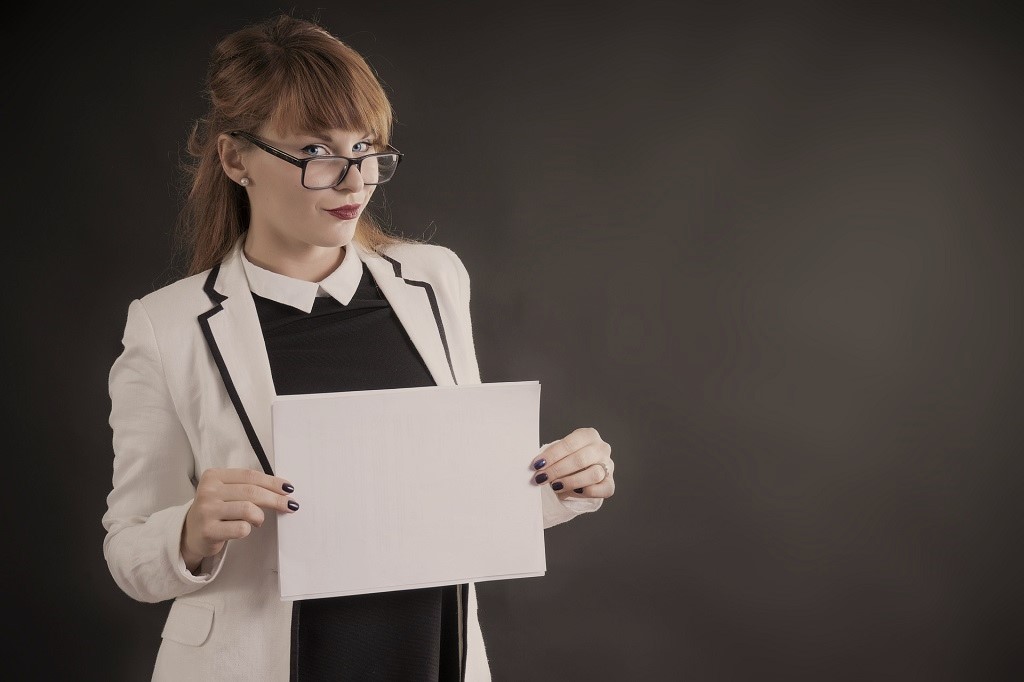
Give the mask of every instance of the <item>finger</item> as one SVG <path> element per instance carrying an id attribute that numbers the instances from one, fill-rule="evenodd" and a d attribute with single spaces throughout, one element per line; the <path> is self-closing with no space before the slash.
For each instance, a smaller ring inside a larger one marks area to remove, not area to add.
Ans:
<path id="1" fill-rule="evenodd" d="M 241 539 L 247 537 L 252 531 L 253 526 L 249 522 L 242 520 L 233 520 L 231 521 L 223 521 L 217 522 L 211 525 L 206 535 L 207 539 L 213 543 L 217 543 L 235 539 Z"/>
<path id="2" fill-rule="evenodd" d="M 605 498 L 611 497 L 614 493 L 615 489 L 614 477 L 610 476 L 599 483 L 584 487 L 578 491 L 574 489 L 566 488 L 555 494 L 561 499 L 568 497 Z"/>
<path id="3" fill-rule="evenodd" d="M 536 471 L 549 466 L 569 456 L 578 450 L 595 441 L 601 442 L 600 436 L 596 429 L 588 427 L 575 430 L 563 438 L 548 445 L 533 461 L 532 466 Z"/>
<path id="4" fill-rule="evenodd" d="M 205 556 L 209 556 L 219 550 L 219 545 L 229 540 L 245 538 L 252 532 L 253 525 L 243 520 L 232 520 L 228 521 L 212 521 L 201 525 L 197 540 L 200 546 L 197 550 Z"/>
<path id="5" fill-rule="evenodd" d="M 295 511 L 299 504 L 283 492 L 278 493 L 250 483 L 239 483 L 222 485 L 219 491 L 219 498 L 226 502 L 249 502 L 263 508 L 285 513 L 286 512 Z"/>
<path id="6" fill-rule="evenodd" d="M 571 488 L 564 488 L 556 493 L 559 498 L 563 500 L 567 498 L 567 497 L 582 498 L 590 497 L 587 486 Z"/>
<path id="7" fill-rule="evenodd" d="M 615 482 L 614 477 L 610 475 L 610 476 L 601 482 L 590 487 L 591 494 L 593 497 L 608 498 L 614 495 L 615 489 Z"/>
<path id="8" fill-rule="evenodd" d="M 245 484 L 258 486 L 275 493 L 294 493 L 294 486 L 286 479 L 277 476 L 269 475 L 259 470 L 239 468 L 228 468 L 212 470 L 213 476 L 222 483 L 229 484 Z"/>
<path id="9" fill-rule="evenodd" d="M 550 485 L 554 491 L 565 493 L 570 490 L 574 492 L 583 492 L 580 489 L 591 486 L 604 480 L 606 474 L 603 466 L 599 463 L 588 466 L 582 470 L 561 478 L 551 480 Z"/>
<path id="10" fill-rule="evenodd" d="M 610 446 L 602 440 L 595 443 L 590 443 L 553 463 L 549 463 L 534 475 L 534 482 L 540 484 L 547 482 L 552 484 L 560 480 L 582 471 L 600 462 L 605 462 L 609 461 Z M 596 480 L 580 479 L 582 483 L 589 484 L 601 479 L 599 475 Z M 580 487 L 578 485 L 564 486 L 569 488 Z M 604 468 L 598 467 L 602 475 Z"/>
<path id="11" fill-rule="evenodd" d="M 219 511 L 219 521 L 233 521 L 240 520 L 245 521 L 255 527 L 261 527 L 265 520 L 265 512 L 257 505 L 248 501 L 232 501 L 230 502 L 222 502 Z"/>

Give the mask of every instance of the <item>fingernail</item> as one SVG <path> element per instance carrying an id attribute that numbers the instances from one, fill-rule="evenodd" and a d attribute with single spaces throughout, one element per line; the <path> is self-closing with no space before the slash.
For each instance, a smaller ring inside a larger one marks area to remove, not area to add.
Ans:
<path id="1" fill-rule="evenodd" d="M 555 491 L 559 491 L 562 490 L 564 486 L 562 482 L 557 482 L 553 484 L 552 483 L 552 487 Z"/>
<path id="2" fill-rule="evenodd" d="M 536 471 L 542 468 L 546 465 L 546 460 L 542 458 L 543 459 L 537 460 L 539 461 L 534 462 L 533 467 Z"/>
<path id="3" fill-rule="evenodd" d="M 290 494 L 294 492 L 294 487 L 293 485 L 289 483 L 285 483 L 282 487 L 283 491 Z"/>
<path id="4" fill-rule="evenodd" d="M 538 475 L 535 478 L 536 483 L 541 484 L 547 481 L 548 480 L 548 476 L 546 473 L 542 473 Z"/>
<path id="5" fill-rule="evenodd" d="M 577 488 L 573 489 L 573 491 L 578 494 L 583 492 L 583 488 Z"/>
<path id="6" fill-rule="evenodd" d="M 299 503 L 293 500 L 289 500 L 287 504 L 288 508 L 292 510 L 293 511 L 295 511 L 299 509 Z"/>

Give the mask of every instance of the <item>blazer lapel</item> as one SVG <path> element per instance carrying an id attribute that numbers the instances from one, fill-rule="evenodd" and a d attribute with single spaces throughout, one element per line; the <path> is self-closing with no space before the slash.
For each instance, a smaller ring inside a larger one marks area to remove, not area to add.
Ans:
<path id="1" fill-rule="evenodd" d="M 262 468 L 267 474 L 273 474 L 272 401 L 276 395 L 272 374 L 260 323 L 241 261 L 244 233 L 238 240 L 229 257 L 211 271 L 204 288 L 214 307 L 199 316 L 199 321 L 230 398 Z"/>
<path id="2" fill-rule="evenodd" d="M 228 258 L 212 269 L 203 287 L 212 304 L 211 309 L 197 317 L 233 405 L 262 469 L 273 475 L 272 402 L 276 394 L 262 330 L 242 264 L 243 233 Z M 357 246 L 361 259 L 367 266 L 426 365 L 437 385 L 449 386 L 457 383 L 438 302 L 433 287 L 427 282 L 409 277 L 398 260 L 367 251 Z"/>
<path id="3" fill-rule="evenodd" d="M 361 248 L 359 252 L 361 260 L 365 263 L 402 324 L 438 386 L 449 386 L 457 383 L 438 302 L 433 287 L 427 282 L 415 279 L 413 274 L 403 271 L 401 262 L 387 256 L 381 256 Z"/>

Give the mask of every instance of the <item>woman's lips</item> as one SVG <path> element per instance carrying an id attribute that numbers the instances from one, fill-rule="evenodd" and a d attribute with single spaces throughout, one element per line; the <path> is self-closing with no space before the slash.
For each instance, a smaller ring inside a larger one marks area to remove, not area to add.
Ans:
<path id="1" fill-rule="evenodd" d="M 341 220 L 351 220 L 357 217 L 361 204 L 351 204 L 338 207 L 334 209 L 329 209 L 326 211 Z"/>

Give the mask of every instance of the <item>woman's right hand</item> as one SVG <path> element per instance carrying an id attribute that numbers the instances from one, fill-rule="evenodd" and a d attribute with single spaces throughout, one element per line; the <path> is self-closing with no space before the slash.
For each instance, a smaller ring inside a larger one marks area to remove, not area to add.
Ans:
<path id="1" fill-rule="evenodd" d="M 264 509 L 290 514 L 299 508 L 299 504 L 287 496 L 295 489 L 287 480 L 255 470 L 236 468 L 222 468 L 205 470 L 197 485 L 195 498 L 186 516 L 180 543 L 181 554 L 189 571 L 197 570 L 203 558 L 219 553 L 227 540 L 244 538 L 249 535 L 253 526 L 260 527 L 265 519 Z"/>

